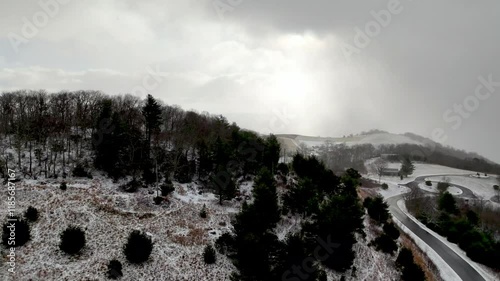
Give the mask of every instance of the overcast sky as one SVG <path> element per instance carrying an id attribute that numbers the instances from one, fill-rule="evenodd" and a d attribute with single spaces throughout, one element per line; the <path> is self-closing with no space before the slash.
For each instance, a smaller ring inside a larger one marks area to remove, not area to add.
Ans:
<path id="1" fill-rule="evenodd" d="M 307 135 L 338 136 L 376 128 L 398 133 L 411 132 L 430 137 L 455 147 L 478 152 L 500 163 L 500 110 L 500 1 L 488 1 L 391 1 L 207 0 L 151 0 L 143 1 L 121 0 L 95 1 L 55 0 L 29 1 L 0 1 L 0 90 L 25 89 L 45 89 L 49 91 L 95 89 L 109 94 L 132 93 L 142 96 L 147 92 L 169 104 L 178 104 L 184 108 L 225 115 L 243 127 L 265 133 L 295 133 Z"/>

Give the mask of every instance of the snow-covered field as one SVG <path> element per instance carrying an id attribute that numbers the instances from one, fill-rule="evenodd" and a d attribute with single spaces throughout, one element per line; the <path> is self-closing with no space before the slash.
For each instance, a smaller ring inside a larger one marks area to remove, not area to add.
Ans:
<path id="1" fill-rule="evenodd" d="M 17 198 L 16 213 L 21 214 L 30 205 L 36 207 L 40 213 L 38 221 L 31 224 L 31 240 L 25 245 L 16 249 L 16 280 L 106 280 L 107 265 L 110 260 L 117 259 L 123 263 L 123 280 L 229 280 L 229 275 L 234 271 L 234 267 L 227 257 L 217 253 L 217 262 L 213 265 L 207 265 L 203 262 L 202 253 L 205 245 L 214 242 L 221 234 L 232 230 L 231 220 L 240 208 L 241 202 L 234 200 L 219 207 L 217 196 L 210 192 L 204 192 L 195 183 L 185 184 L 174 183 L 176 189 L 166 202 L 159 206 L 154 204 L 152 190 L 140 189 L 135 193 L 126 193 L 118 189 L 119 185 L 125 182 L 114 183 L 109 179 L 95 175 L 93 180 L 83 179 L 66 179 L 68 187 L 66 191 L 60 190 L 59 186 L 62 180 L 27 180 L 17 183 Z M 345 272 L 346 280 L 398 280 L 399 274 L 395 268 L 393 258 L 377 251 L 368 245 L 369 240 L 375 238 L 368 228 L 368 241 L 357 234 L 358 243 L 354 246 L 356 273 Z M 149 260 L 141 265 L 133 265 L 127 262 L 122 250 L 130 232 L 136 229 L 143 231 L 152 237 L 154 248 Z M 87 244 L 78 256 L 72 257 L 65 254 L 58 248 L 60 233 L 70 225 L 80 226 L 85 229 Z M 285 239 L 288 234 L 299 231 L 302 222 L 299 216 L 283 217 L 275 231 L 280 239 Z M 240 186 L 241 196 L 251 201 L 252 182 L 243 182 Z M 327 269 L 329 280 L 338 280 L 342 275 Z M 2 200 L 0 204 L 0 216 L 5 217 L 7 208 L 6 201 Z M 208 216 L 205 220 L 198 215 L 205 204 Z M 7 273 L 7 264 L 3 262 L 0 266 L 1 277 Z M 5 260 L 8 251 L 1 251 Z"/>
<path id="2" fill-rule="evenodd" d="M 410 189 L 409 188 L 405 186 L 401 186 L 396 184 L 390 183 L 388 183 L 388 188 L 389 189 L 385 190 L 381 188 L 378 191 L 378 192 L 381 196 L 385 198 L 389 198 L 394 196 L 406 193 L 410 191 Z"/>
<path id="3" fill-rule="evenodd" d="M 431 180 L 441 180 L 441 175 L 467 175 L 476 174 L 476 172 L 458 169 L 445 166 L 416 162 L 418 163 L 414 163 L 415 169 L 412 175 L 401 180 L 400 177 L 386 176 L 381 176 L 381 182 L 396 184 L 405 184 L 409 182 L 414 181 L 417 177 L 424 176 L 438 176 Z M 365 162 L 366 167 L 368 172 L 364 177 L 378 181 L 379 177 L 376 172 L 374 167 L 372 164 L 375 159 L 370 159 Z M 387 167 L 397 167 L 401 163 L 397 162 L 391 162 Z"/>
<path id="4" fill-rule="evenodd" d="M 479 178 L 468 175 L 469 176 L 447 176 L 451 184 L 455 184 L 463 186 L 469 188 L 477 196 L 490 201 L 492 197 L 497 195 L 497 194 L 493 187 L 495 185 L 500 185 L 500 184 L 496 176 L 491 176 L 485 177 L 483 176 Z M 439 177 L 429 177 L 430 180 L 440 180 Z"/>
<path id="5" fill-rule="evenodd" d="M 68 188 L 65 192 L 59 189 L 59 181 L 50 180 L 43 184 L 32 182 L 18 184 L 16 212 L 21 213 L 30 205 L 36 207 L 40 213 L 40 219 L 32 224 L 31 241 L 16 250 L 16 280 L 104 280 L 108 262 L 115 258 L 123 262 L 123 280 L 229 280 L 229 275 L 233 270 L 233 265 L 226 257 L 218 254 L 216 264 L 208 266 L 204 264 L 202 257 L 203 248 L 208 243 L 212 242 L 222 233 L 230 231 L 231 227 L 230 220 L 232 215 L 239 210 L 239 203 L 233 202 L 220 207 L 214 195 L 210 193 L 199 194 L 198 186 L 176 184 L 176 190 L 170 199 L 170 203 L 159 206 L 153 204 L 153 194 L 149 194 L 146 189 L 141 189 L 136 193 L 125 193 L 118 190 L 118 185 L 105 178 L 96 178 L 92 181 L 82 180 L 68 180 Z M 154 247 L 149 261 L 142 265 L 132 265 L 127 262 L 122 249 L 130 232 L 135 229 L 144 231 L 153 237 Z M 61 252 L 58 247 L 60 233 L 70 225 L 80 226 L 85 229 L 87 243 L 82 253 L 76 257 L 71 257 Z M 204 203 L 207 208 L 208 218 L 203 219 L 198 215 Z M 2 274 L 7 273 L 7 263 L 1 263 L 0 270 Z M 7 211 L 7 203 L 3 199 L 0 203 L 0 210 Z M 3 211 L 2 216 L 7 216 Z"/>
<path id="6" fill-rule="evenodd" d="M 431 186 L 426 185 L 426 183 L 419 183 L 418 187 L 426 191 L 434 193 L 438 193 L 440 192 L 437 188 L 438 183 L 433 181 Z M 463 191 L 455 186 L 452 185 L 448 187 L 447 192 L 448 192 L 453 195 L 460 195 L 464 192 Z"/>
<path id="7" fill-rule="evenodd" d="M 302 144 L 310 148 L 316 148 L 321 146 L 328 142 L 332 144 L 343 144 L 351 146 L 366 144 L 371 144 L 376 147 L 382 145 L 395 145 L 404 144 L 427 145 L 424 143 L 413 139 L 407 136 L 403 135 L 388 133 L 374 133 L 376 134 L 350 136 L 346 137 L 322 137 L 304 136 L 300 135 L 294 136 L 285 135 L 277 136 L 286 151 L 293 153 L 299 149 Z"/>

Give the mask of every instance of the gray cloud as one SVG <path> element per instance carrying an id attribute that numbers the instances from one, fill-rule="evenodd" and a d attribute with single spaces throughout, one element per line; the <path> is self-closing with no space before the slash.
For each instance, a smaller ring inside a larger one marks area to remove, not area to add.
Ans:
<path id="1" fill-rule="evenodd" d="M 158 68 L 162 74 L 161 82 L 149 91 L 169 103 L 179 104 L 185 108 L 224 114 L 244 127 L 265 132 L 336 136 L 377 128 L 398 132 L 410 131 L 430 137 L 434 128 L 443 128 L 448 136 L 446 144 L 478 152 L 500 162 L 500 152 L 496 146 L 500 133 L 494 121 L 499 120 L 500 87 L 454 130 L 453 123 L 443 120 L 443 114 L 473 94 L 479 82 L 478 77 L 492 75 L 495 81 L 500 81 L 500 39 L 498 34 L 500 2 L 496 1 L 399 1 L 400 13 L 391 15 L 390 23 L 348 60 L 345 56 L 345 45 L 355 46 L 356 27 L 362 30 L 375 19 L 373 14 L 388 9 L 389 1 L 308 1 L 218 0 L 166 1 L 91 1 L 72 1 L 60 5 L 57 13 L 26 43 L 20 44 L 17 54 L 9 43 L 12 33 L 21 34 L 24 16 L 31 21 L 34 14 L 44 10 L 35 1 L 0 2 L 0 90 L 21 88 L 72 89 L 99 89 L 111 94 L 130 92 L 148 75 L 147 67 Z M 233 7 L 227 6 L 221 19 L 213 3 L 241 3 Z"/>

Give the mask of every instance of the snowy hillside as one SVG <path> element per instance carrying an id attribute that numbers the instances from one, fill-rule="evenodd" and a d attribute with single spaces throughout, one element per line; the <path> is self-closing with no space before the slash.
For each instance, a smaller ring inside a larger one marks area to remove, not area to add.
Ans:
<path id="1" fill-rule="evenodd" d="M 235 268 L 225 255 L 217 254 L 217 262 L 213 265 L 206 265 L 203 261 L 202 254 L 204 246 L 208 243 L 213 243 L 218 236 L 232 230 L 231 219 L 240 209 L 241 202 L 234 200 L 220 206 L 215 195 L 210 192 L 203 192 L 196 183 L 186 184 L 175 183 L 176 190 L 169 198 L 168 202 L 160 206 L 153 204 L 154 193 L 147 189 L 142 189 L 135 193 L 125 193 L 118 188 L 123 182 L 114 183 L 109 179 L 96 174 L 93 180 L 75 178 L 66 180 L 68 188 L 64 191 L 59 188 L 60 180 L 27 180 L 17 183 L 18 200 L 16 210 L 19 214 L 29 206 L 34 206 L 41 212 L 37 222 L 33 224 L 31 241 L 16 251 L 17 258 L 16 273 L 20 280 L 104 280 L 108 262 L 112 259 L 117 259 L 123 262 L 123 280 L 229 280 L 229 276 Z M 397 280 L 399 273 L 394 264 L 394 258 L 379 252 L 367 244 L 382 230 L 370 225 L 370 220 L 365 218 L 367 237 L 357 236 L 355 267 L 357 272 L 347 272 L 345 280 Z M 134 229 L 144 231 L 152 237 L 154 245 L 150 260 L 142 265 L 132 265 L 127 262 L 122 250 L 128 235 Z M 78 256 L 70 257 L 58 249 L 59 234 L 70 225 L 79 226 L 85 229 L 88 244 Z M 289 217 L 277 226 L 276 232 L 282 240 L 289 233 L 297 231 L 301 222 L 299 218 Z M 252 182 L 243 182 L 239 188 L 242 196 L 251 200 Z M 0 202 L 1 216 L 5 217 L 7 208 L 6 201 Z M 337 280 L 342 276 L 332 271 L 327 271 L 330 280 Z M 205 204 L 208 216 L 205 220 L 198 215 Z M 7 272 L 6 263 L 1 263 L 0 272 Z"/>
<path id="2" fill-rule="evenodd" d="M 401 144 L 406 144 L 425 145 L 426 143 L 422 141 L 418 141 L 406 135 L 387 133 L 376 133 L 374 134 L 360 135 L 344 137 L 316 137 L 296 135 L 286 135 L 278 136 L 287 147 L 288 150 L 295 151 L 300 148 L 301 145 L 305 145 L 310 148 L 318 147 L 328 142 L 332 144 L 345 144 L 351 146 L 366 144 L 371 144 L 375 146 L 392 144 L 396 145 Z"/>

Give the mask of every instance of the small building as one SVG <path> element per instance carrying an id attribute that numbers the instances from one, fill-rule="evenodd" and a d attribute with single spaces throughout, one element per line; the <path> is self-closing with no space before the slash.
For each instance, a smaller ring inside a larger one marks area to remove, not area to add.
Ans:
<path id="1" fill-rule="evenodd" d="M 399 176 L 399 169 L 395 168 L 384 168 L 382 172 L 382 175 L 387 176 Z"/>

